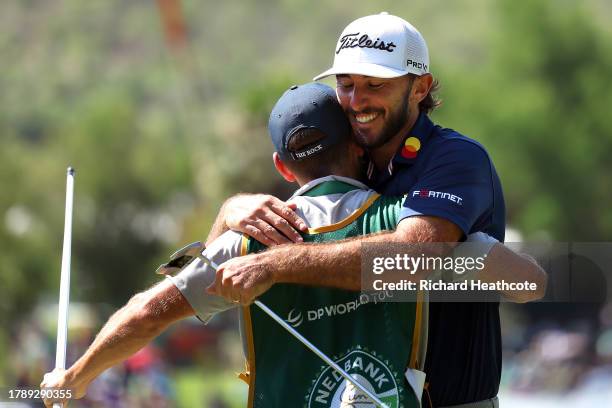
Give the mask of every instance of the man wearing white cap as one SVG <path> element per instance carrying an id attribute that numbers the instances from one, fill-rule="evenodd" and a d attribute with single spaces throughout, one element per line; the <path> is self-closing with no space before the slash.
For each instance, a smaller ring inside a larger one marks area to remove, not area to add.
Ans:
<path id="1" fill-rule="evenodd" d="M 503 242 L 505 226 L 505 206 L 499 178 L 485 149 L 478 143 L 453 130 L 434 125 L 428 115 L 438 104 L 432 93 L 438 85 L 431 74 L 427 45 L 415 27 L 398 17 L 382 13 L 357 19 L 348 25 L 337 40 L 333 67 L 314 78 L 319 79 L 332 75 L 336 75 L 338 99 L 349 119 L 357 142 L 368 151 L 370 162 L 367 169 L 369 186 L 386 195 L 407 194 L 396 231 L 352 239 L 336 243 L 283 245 L 262 253 L 234 259 L 221 265 L 217 279 L 219 294 L 249 302 L 258 295 L 256 280 L 336 287 L 355 290 L 360 290 L 361 243 L 369 242 L 459 242 L 472 232 L 482 231 Z M 488 303 L 434 303 L 430 304 L 429 337 L 425 370 L 431 402 L 434 407 L 495 407 L 501 372 L 501 341 L 498 302 Z M 301 222 L 284 202 L 267 196 L 236 196 L 226 203 L 209 239 L 225 227 L 241 230 L 266 244 L 299 241 L 291 226 L 302 230 Z M 252 277 L 248 287 L 243 285 L 245 275 Z"/>

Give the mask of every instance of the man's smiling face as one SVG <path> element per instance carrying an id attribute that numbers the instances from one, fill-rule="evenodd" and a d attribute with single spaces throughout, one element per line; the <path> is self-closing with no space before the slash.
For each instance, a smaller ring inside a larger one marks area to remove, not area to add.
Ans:
<path id="1" fill-rule="evenodd" d="M 373 149 L 383 146 L 397 135 L 408 131 L 411 125 L 409 122 L 410 112 L 409 102 L 413 81 L 409 75 L 393 78 L 379 78 L 360 75 L 345 74 L 336 76 L 337 84 L 336 90 L 339 101 L 350 121 L 357 143 L 364 148 Z"/>

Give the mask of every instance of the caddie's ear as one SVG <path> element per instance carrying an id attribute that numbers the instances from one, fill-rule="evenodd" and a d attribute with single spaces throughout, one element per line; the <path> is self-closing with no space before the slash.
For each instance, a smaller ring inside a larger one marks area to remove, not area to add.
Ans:
<path id="1" fill-rule="evenodd" d="M 277 152 L 273 152 L 273 160 L 275 167 L 278 172 L 286 181 L 291 182 L 295 182 L 297 181 L 295 175 L 289 170 L 285 164 L 281 159 Z"/>

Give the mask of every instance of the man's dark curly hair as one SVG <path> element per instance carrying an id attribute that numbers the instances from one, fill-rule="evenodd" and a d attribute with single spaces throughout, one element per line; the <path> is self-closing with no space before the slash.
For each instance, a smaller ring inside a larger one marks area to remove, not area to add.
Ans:
<path id="1" fill-rule="evenodd" d="M 441 105 L 442 101 L 435 95 L 440 89 L 440 84 L 438 80 L 434 79 L 432 86 L 428 94 L 419 104 L 419 111 L 429 114 L 435 109 Z M 414 74 L 408 74 L 413 82 L 418 76 Z"/>

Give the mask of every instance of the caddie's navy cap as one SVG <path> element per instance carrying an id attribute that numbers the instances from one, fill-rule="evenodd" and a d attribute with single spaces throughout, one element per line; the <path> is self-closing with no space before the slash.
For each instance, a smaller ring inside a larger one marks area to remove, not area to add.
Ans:
<path id="1" fill-rule="evenodd" d="M 312 156 L 350 136 L 351 127 L 347 117 L 338 102 L 333 88 L 320 83 L 309 83 L 302 85 L 294 85 L 283 94 L 274 107 L 270 115 L 268 129 L 273 144 L 281 159 L 298 161 Z M 303 150 L 290 152 L 287 148 L 288 143 L 293 135 L 299 130 L 308 128 L 316 129 L 326 136 L 313 145 L 306 146 Z"/>

